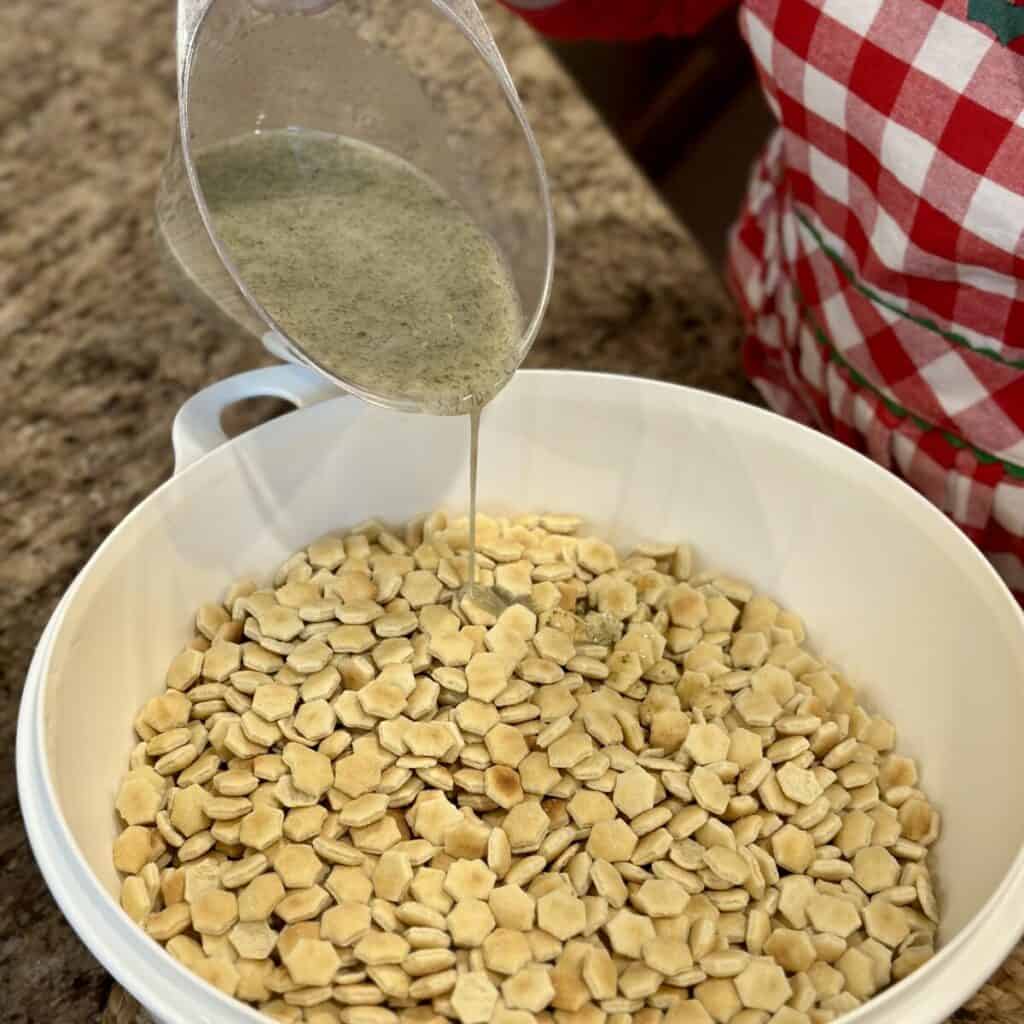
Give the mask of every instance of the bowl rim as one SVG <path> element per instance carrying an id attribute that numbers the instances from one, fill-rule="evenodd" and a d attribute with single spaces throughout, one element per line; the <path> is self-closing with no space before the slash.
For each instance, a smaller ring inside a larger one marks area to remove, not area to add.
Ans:
<path id="1" fill-rule="evenodd" d="M 65 819 L 50 770 L 42 704 L 57 638 L 68 611 L 93 570 L 134 521 L 203 466 L 243 442 L 253 444 L 286 420 L 313 414 L 313 405 L 260 425 L 205 454 L 160 485 L 125 516 L 96 549 L 65 592 L 49 620 L 36 649 L 24 688 L 17 731 L 17 774 L 19 798 L 29 840 L 42 873 L 62 911 L 80 937 L 111 974 L 146 1006 L 176 1024 L 190 1024 L 197 1019 L 195 1006 L 186 1019 L 164 999 L 155 1007 L 152 987 L 140 996 L 136 977 L 123 965 L 124 942 L 134 943 L 140 935 L 163 956 L 151 966 L 174 971 L 167 981 L 175 986 L 196 984 L 217 1002 L 221 1012 L 255 1022 L 266 1020 L 262 1014 L 193 974 L 131 921 L 92 871 Z M 601 386 L 682 392 L 695 409 L 724 410 L 727 418 L 753 421 L 781 442 L 826 453 L 873 482 L 947 538 L 1013 618 L 1024 650 L 1024 612 L 982 552 L 937 508 L 897 476 L 846 445 L 814 429 L 748 403 L 684 385 L 621 374 L 542 369 L 519 370 L 503 394 L 553 376 L 573 379 L 584 385 L 599 381 Z M 992 893 L 959 931 L 940 947 L 928 963 L 843 1017 L 844 1022 L 856 1024 L 908 998 L 910 992 L 933 982 L 954 958 L 962 958 L 967 941 L 983 930 L 986 934 L 985 954 L 972 956 L 973 964 L 962 963 L 954 981 L 932 986 L 929 1020 L 938 1021 L 964 1002 L 999 965 L 1024 931 L 1024 915 L 1011 913 L 1024 895 L 1024 844 Z M 53 840 L 72 857 L 68 858 L 87 888 L 86 896 L 106 910 L 103 935 L 77 908 L 84 894 L 70 891 L 61 873 L 69 867 L 51 855 Z M 48 837 L 46 823 L 40 820 L 43 807 L 53 812 Z M 373 408 L 348 401 L 342 408 Z"/>

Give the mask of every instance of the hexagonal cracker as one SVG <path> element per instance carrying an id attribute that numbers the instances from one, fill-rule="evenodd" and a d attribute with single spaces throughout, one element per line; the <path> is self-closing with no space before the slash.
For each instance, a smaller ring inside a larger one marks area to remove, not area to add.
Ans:
<path id="1" fill-rule="evenodd" d="M 579 1011 L 590 1001 L 590 991 L 582 980 L 581 971 L 586 957 L 594 947 L 580 940 L 573 940 L 565 945 L 550 976 L 555 993 L 551 1003 L 554 1008 L 572 1013 Z M 547 936 L 545 932 L 539 934 Z"/>
<path id="2" fill-rule="evenodd" d="M 445 588 L 434 572 L 421 569 L 410 571 L 404 578 L 400 592 L 414 610 L 435 603 Z"/>
<path id="3" fill-rule="evenodd" d="M 454 718 L 460 729 L 469 735 L 483 737 L 499 720 L 499 712 L 492 704 L 468 698 L 457 705 L 454 711 Z"/>
<path id="4" fill-rule="evenodd" d="M 547 750 L 548 761 L 552 768 L 571 768 L 578 764 L 594 752 L 593 740 L 587 733 L 578 731 L 567 733 L 552 743 Z"/>
<path id="5" fill-rule="evenodd" d="M 619 911 L 603 926 L 614 953 L 638 961 L 642 956 L 644 944 L 655 937 L 656 933 L 653 923 L 648 918 L 624 909 Z"/>
<path id="6" fill-rule="evenodd" d="M 370 825 L 363 827 L 353 828 L 350 833 L 352 842 L 361 853 L 380 855 L 402 841 L 403 836 L 391 814 L 386 814 L 384 817 Z"/>
<path id="7" fill-rule="evenodd" d="M 774 959 L 783 969 L 792 974 L 807 971 L 817 959 L 817 953 L 809 935 L 805 932 L 784 928 L 776 928 L 764 944 L 764 951 Z"/>
<path id="8" fill-rule="evenodd" d="M 305 938 L 299 940 L 287 955 L 282 955 L 282 960 L 292 979 L 297 985 L 313 987 L 329 985 L 341 965 L 341 961 L 335 948 L 329 941 Z"/>
<path id="9" fill-rule="evenodd" d="M 535 900 L 518 885 L 512 884 L 498 887 L 493 889 L 488 899 L 489 906 L 498 925 L 502 928 L 526 932 L 534 927 L 535 915 Z"/>
<path id="10" fill-rule="evenodd" d="M 369 932 L 371 927 L 371 919 L 370 908 L 366 903 L 342 902 L 328 909 L 320 919 L 320 931 L 321 937 L 342 948 L 351 947 Z"/>
<path id="11" fill-rule="evenodd" d="M 293 687 L 271 682 L 258 687 L 252 698 L 252 711 L 268 722 L 276 722 L 292 714 L 298 697 L 298 691 Z"/>
<path id="12" fill-rule="evenodd" d="M 578 702 L 567 682 L 561 682 L 556 684 L 542 687 L 535 693 L 533 701 L 540 710 L 542 720 L 546 722 L 571 715 L 575 712 L 578 706 Z"/>
<path id="13" fill-rule="evenodd" d="M 469 696 L 474 699 L 485 702 L 493 701 L 506 687 L 509 681 L 509 667 L 504 657 L 493 652 L 482 652 L 473 655 L 465 668 Z"/>
<path id="14" fill-rule="evenodd" d="M 234 893 L 218 889 L 208 889 L 200 894 L 191 904 L 191 912 L 192 924 L 196 931 L 203 935 L 218 936 L 224 935 L 234 926 L 238 919 L 238 902 Z"/>
<path id="15" fill-rule="evenodd" d="M 728 733 L 716 723 L 698 723 L 690 725 L 683 747 L 696 764 L 706 765 L 727 759 L 730 746 L 730 738 Z"/>
<path id="16" fill-rule="evenodd" d="M 512 726 L 500 723 L 493 726 L 484 737 L 484 743 L 494 763 L 512 768 L 516 768 L 529 753 L 529 748 L 521 732 Z"/>
<path id="17" fill-rule="evenodd" d="M 478 899 L 469 899 L 461 902 L 454 907 L 447 916 L 448 928 L 455 946 L 473 949 L 480 946 L 495 927 L 495 920 L 488 904 Z"/>
<path id="18" fill-rule="evenodd" d="M 454 967 L 456 963 L 455 953 L 446 948 L 432 947 L 417 948 L 403 962 L 402 968 L 411 978 L 424 977 Z M 441 933 L 442 937 L 448 939 L 447 935 Z"/>
<path id="19" fill-rule="evenodd" d="M 604 793 L 588 789 L 579 789 L 568 802 L 566 809 L 575 824 L 581 828 L 590 827 L 600 821 L 611 821 L 617 817 L 616 807 Z"/>
<path id="20" fill-rule="evenodd" d="M 823 789 L 816 776 L 812 771 L 800 768 L 790 760 L 776 771 L 776 779 L 780 788 L 787 798 L 801 805 L 807 806 L 811 804 L 821 796 Z"/>
<path id="21" fill-rule="evenodd" d="M 674 880 L 656 878 L 645 881 L 632 895 L 631 901 L 641 912 L 652 918 L 666 918 L 675 917 L 683 913 L 690 897 L 680 884 Z"/>
<path id="22" fill-rule="evenodd" d="M 430 635 L 429 652 L 434 657 L 445 667 L 462 667 L 467 665 L 474 653 L 474 645 L 471 636 L 461 631 L 457 633 L 436 633 Z"/>
<path id="23" fill-rule="evenodd" d="M 413 831 L 437 846 L 443 845 L 446 831 L 463 820 L 462 816 L 458 809 L 445 798 L 443 794 L 438 794 L 438 798 L 424 799 L 422 794 L 417 799 L 410 814 L 409 821 Z"/>
<path id="24" fill-rule="evenodd" d="M 413 878 L 413 869 L 408 856 L 404 853 L 388 850 L 381 855 L 374 869 L 372 880 L 374 892 L 377 897 L 393 903 L 398 903 L 405 899 Z"/>
<path id="25" fill-rule="evenodd" d="M 484 962 L 489 970 L 505 975 L 513 975 L 525 968 L 532 959 L 532 954 L 528 941 L 522 932 L 504 928 L 496 928 L 484 941 L 482 947 Z"/>
<path id="26" fill-rule="evenodd" d="M 815 930 L 838 936 L 845 939 L 861 926 L 861 915 L 857 908 L 848 900 L 818 892 L 810 900 L 807 907 L 807 915 Z"/>
<path id="27" fill-rule="evenodd" d="M 533 751 L 524 758 L 518 769 L 520 778 L 524 791 L 536 796 L 543 796 L 551 792 L 559 783 L 562 779 L 562 773 L 551 767 L 547 754 L 542 751 Z"/>
<path id="28" fill-rule="evenodd" d="M 205 805 L 208 794 L 199 784 L 193 784 L 184 789 L 174 790 L 169 816 L 171 825 L 186 838 L 204 830 L 209 827 L 210 821 L 205 812 Z"/>
<path id="29" fill-rule="evenodd" d="M 582 901 L 574 894 L 562 889 L 547 893 L 537 900 L 537 922 L 539 927 L 564 942 L 583 933 L 586 927 L 586 908 Z"/>
<path id="30" fill-rule="evenodd" d="M 392 964 L 401 964 L 410 951 L 409 943 L 401 936 L 395 933 L 371 930 L 359 940 L 352 949 L 356 959 L 365 964 L 373 966 Z"/>
<path id="31" fill-rule="evenodd" d="M 167 732 L 187 725 L 192 709 L 192 701 L 182 693 L 176 690 L 170 690 L 151 699 L 142 710 L 141 717 L 152 729 L 159 733 Z"/>
<path id="32" fill-rule="evenodd" d="M 551 660 L 561 666 L 566 665 L 576 654 L 575 645 L 571 637 L 560 630 L 545 626 L 538 630 L 533 638 L 533 643 L 539 655 L 543 658 Z"/>
<path id="33" fill-rule="evenodd" d="M 618 978 L 615 964 L 608 952 L 601 945 L 591 949 L 583 960 L 581 973 L 583 981 L 595 1002 L 616 998 L 618 986 Z"/>
<path id="34" fill-rule="evenodd" d="M 593 858 L 613 862 L 628 861 L 636 849 L 638 841 L 634 832 L 621 818 L 610 821 L 602 821 L 595 824 L 591 830 L 586 849 Z"/>
<path id="35" fill-rule="evenodd" d="M 268 923 L 264 920 L 236 924 L 228 933 L 229 940 L 239 957 L 243 959 L 261 960 L 269 957 L 273 951 L 278 939 L 278 933 L 269 927 Z"/>
<path id="36" fill-rule="evenodd" d="M 383 767 L 379 758 L 368 752 L 355 752 L 334 762 L 334 786 L 347 796 L 353 798 L 361 796 L 374 790 L 380 782 Z"/>
<path id="37" fill-rule="evenodd" d="M 815 843 L 810 833 L 787 824 L 773 834 L 770 840 L 773 855 L 779 865 L 796 874 L 804 873 L 813 861 L 815 856 Z"/>
<path id="38" fill-rule="evenodd" d="M 492 829 L 474 816 L 466 816 L 462 822 L 457 823 L 446 831 L 444 841 L 444 850 L 447 855 L 455 859 L 476 859 L 485 857 Z"/>
<path id="39" fill-rule="evenodd" d="M 286 658 L 286 664 L 295 671 L 308 675 L 318 672 L 325 668 L 330 661 L 332 654 L 332 649 L 319 638 L 313 637 L 296 645 Z"/>
<path id="40" fill-rule="evenodd" d="M 392 719 L 403 713 L 406 707 L 407 699 L 412 687 L 406 688 L 399 682 L 382 675 L 356 692 L 356 697 L 362 710 L 368 715 L 378 719 Z"/>
<path id="41" fill-rule="evenodd" d="M 895 949 L 905 940 L 911 930 L 907 915 L 903 909 L 892 904 L 881 895 L 873 898 L 863 912 L 864 927 L 870 937 L 887 946 Z"/>
<path id="42" fill-rule="evenodd" d="M 489 1024 L 498 999 L 498 992 L 485 973 L 481 971 L 475 972 L 471 971 L 459 975 L 450 997 L 451 1006 L 461 1024 Z"/>
<path id="43" fill-rule="evenodd" d="M 306 889 L 320 882 L 327 872 L 326 867 L 311 847 L 305 844 L 286 843 L 273 855 L 273 866 L 287 889 Z"/>
<path id="44" fill-rule="evenodd" d="M 716 773 L 704 766 L 697 766 L 691 773 L 689 786 L 693 796 L 699 806 L 711 814 L 720 815 L 724 814 L 729 804 L 730 792 Z"/>
<path id="45" fill-rule="evenodd" d="M 503 982 L 501 988 L 503 998 L 506 1005 L 510 1010 L 520 1010 L 532 1015 L 540 1014 L 551 1002 L 556 994 L 551 978 L 551 971 L 546 967 L 534 964 L 525 968 Z"/>
<path id="46" fill-rule="evenodd" d="M 638 765 L 619 775 L 616 781 L 613 800 L 620 811 L 628 817 L 632 818 L 653 808 L 657 793 L 657 779 L 642 767 Z"/>
<path id="47" fill-rule="evenodd" d="M 371 880 L 363 870 L 359 867 L 336 866 L 331 871 L 325 883 L 325 887 L 339 904 L 346 903 L 368 904 L 373 892 L 373 885 Z"/>
<path id="48" fill-rule="evenodd" d="M 410 753 L 415 756 L 422 757 L 443 758 L 453 746 L 455 739 L 449 726 L 443 722 L 434 721 L 430 722 L 413 722 L 406 729 L 403 738 Z"/>
<path id="49" fill-rule="evenodd" d="M 291 770 L 293 784 L 301 791 L 317 797 L 322 796 L 331 786 L 334 780 L 334 767 L 330 759 L 320 752 L 308 748 L 298 743 L 286 743 L 281 757 Z"/>
<path id="50" fill-rule="evenodd" d="M 367 793 L 348 802 L 338 811 L 338 823 L 347 828 L 363 828 L 370 825 L 384 817 L 388 808 L 388 796 L 382 793 Z"/>
<path id="51" fill-rule="evenodd" d="M 785 1004 L 792 994 L 792 988 L 782 968 L 771 960 L 764 958 L 753 958 L 748 965 L 733 981 L 742 1005 L 747 1008 L 775 1013 Z"/>
<path id="52" fill-rule="evenodd" d="M 273 873 L 267 873 L 257 877 L 238 893 L 238 915 L 241 922 L 249 922 L 267 920 L 277 905 L 285 895 L 285 889 L 279 877 Z"/>
<path id="53" fill-rule="evenodd" d="M 537 800 L 525 800 L 508 811 L 501 826 L 507 835 L 513 852 L 528 852 L 538 847 L 550 825 L 550 818 Z"/>
<path id="54" fill-rule="evenodd" d="M 899 874 L 899 864 L 888 850 L 880 846 L 868 846 L 858 851 L 853 858 L 854 879 L 867 894 L 877 893 L 896 884 Z"/>
<path id="55" fill-rule="evenodd" d="M 444 890 L 456 903 L 468 899 L 486 900 L 494 888 L 496 876 L 481 859 L 463 859 L 454 861 L 448 868 L 444 883 Z"/>
<path id="56" fill-rule="evenodd" d="M 166 792 L 153 786 L 150 782 L 141 777 L 130 777 L 136 773 L 129 773 L 129 777 L 125 778 L 120 787 L 115 805 L 126 825 L 134 825 L 155 824 L 157 813 L 165 806 Z"/>
<path id="57" fill-rule="evenodd" d="M 502 765 L 496 765 L 485 770 L 483 778 L 484 786 L 483 791 L 486 796 L 500 807 L 507 810 L 522 802 L 525 797 L 519 774 L 515 769 Z"/>
<path id="58" fill-rule="evenodd" d="M 682 941 L 666 941 L 660 936 L 644 943 L 642 951 L 643 962 L 649 967 L 667 977 L 675 976 L 693 967 L 693 959 L 688 945 Z"/>

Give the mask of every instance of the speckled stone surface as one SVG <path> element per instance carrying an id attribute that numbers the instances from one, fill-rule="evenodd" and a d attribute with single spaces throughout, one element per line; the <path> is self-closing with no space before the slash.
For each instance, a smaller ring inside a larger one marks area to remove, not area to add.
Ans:
<path id="1" fill-rule="evenodd" d="M 22 682 L 35 642 L 57 600 L 88 556 L 125 514 L 170 472 L 169 426 L 175 410 L 189 395 L 210 382 L 266 361 L 261 348 L 247 338 L 219 335 L 173 295 L 162 280 L 152 233 L 152 198 L 174 117 L 172 0 L 62 0 L 61 4 L 6 0 L 0 24 L 0 380 L 4 433 L 0 454 L 0 898 L 0 978 L 5 979 L 1 1018 L 8 1024 L 79 1024 L 101 1020 L 113 983 L 65 924 L 34 865 L 21 828 L 13 775 L 14 723 Z M 540 44 L 508 15 L 493 19 L 541 142 L 553 181 L 560 243 L 558 271 L 550 312 L 529 364 L 598 369 L 653 376 L 753 398 L 735 366 L 739 324 L 715 276 L 688 235 L 673 219 Z M 996 989 L 990 986 L 960 1021 L 1024 1021 L 1013 962 Z M 107 1020 L 133 1024 L 134 1005 L 116 993 Z"/>
<path id="2" fill-rule="evenodd" d="M 60 3 L 7 0 L 0 21 L 0 375 L 4 433 L 0 454 L 0 745 L 0 975 L 5 981 L 3 1020 L 10 1024 L 73 1024 L 100 1019 L 112 982 L 64 923 L 32 861 L 20 824 L 13 774 L 14 720 L 30 652 L 54 605 L 81 565 L 119 520 L 170 472 L 169 424 L 178 405 L 203 385 L 266 361 L 261 348 L 247 338 L 220 336 L 174 296 L 163 281 L 152 233 L 152 199 L 174 118 L 172 0 L 64 0 Z M 585 367 L 657 376 L 738 394 L 748 393 L 735 371 L 736 320 L 720 286 L 684 229 L 677 225 L 541 45 L 509 16 L 494 19 L 548 160 L 557 204 L 560 249 L 557 281 L 546 326 L 531 358 L 532 365 Z"/>

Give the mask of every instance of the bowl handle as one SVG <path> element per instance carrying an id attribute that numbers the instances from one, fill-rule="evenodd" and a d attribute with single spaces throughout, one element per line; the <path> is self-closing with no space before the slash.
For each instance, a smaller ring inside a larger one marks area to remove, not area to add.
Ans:
<path id="1" fill-rule="evenodd" d="M 175 460 L 174 474 L 179 473 L 200 458 L 228 440 L 221 424 L 221 416 L 225 409 L 238 401 L 255 397 L 279 397 L 300 408 L 346 394 L 321 374 L 306 367 L 293 364 L 268 367 L 234 375 L 207 387 L 186 401 L 177 413 L 172 426 L 172 444 Z"/>

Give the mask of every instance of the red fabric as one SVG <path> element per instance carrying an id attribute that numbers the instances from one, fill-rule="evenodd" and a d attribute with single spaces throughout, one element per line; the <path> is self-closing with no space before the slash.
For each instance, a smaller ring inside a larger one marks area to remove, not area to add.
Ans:
<path id="1" fill-rule="evenodd" d="M 540 6 L 524 3 L 518 6 L 515 0 L 502 0 L 542 33 L 554 38 L 636 40 L 659 35 L 676 36 L 696 34 L 719 13 L 736 4 L 736 0 L 630 0 L 626 3 L 609 0 L 563 0 Z"/>
<path id="2" fill-rule="evenodd" d="M 732 237 L 730 279 L 748 322 L 744 367 L 774 408 L 835 435 L 900 475 L 943 510 L 982 548 L 1019 596 L 1024 598 L 1024 60 L 983 25 L 967 20 L 967 0 L 933 3 L 927 0 L 744 0 L 740 21 L 781 128 L 753 174 L 747 203 Z"/>
<path id="3" fill-rule="evenodd" d="M 1004 45 L 990 26 L 967 16 L 1001 9 L 964 0 L 742 0 L 740 22 L 780 129 L 755 169 L 745 207 L 732 236 L 729 278 L 747 319 L 744 367 L 773 408 L 842 439 L 898 474 L 943 510 L 980 546 L 1020 597 L 1024 592 L 1024 35 Z M 722 9 L 723 3 L 587 0 L 557 0 L 527 15 L 538 28 L 553 35 L 632 37 L 690 30 Z"/>

